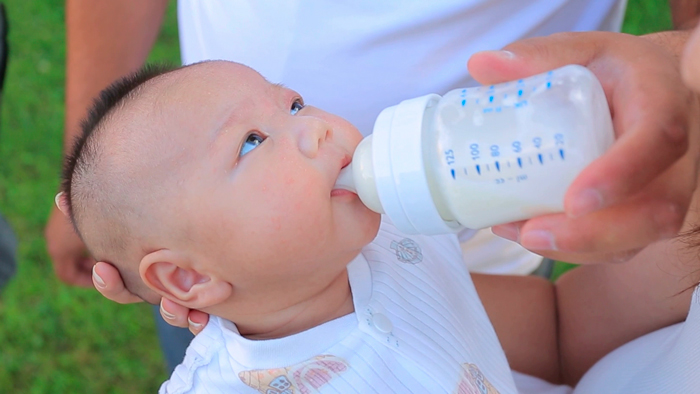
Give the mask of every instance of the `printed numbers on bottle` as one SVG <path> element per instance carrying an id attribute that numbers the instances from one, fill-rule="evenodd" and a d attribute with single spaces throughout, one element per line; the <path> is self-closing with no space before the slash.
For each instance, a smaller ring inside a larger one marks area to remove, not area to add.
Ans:
<path id="1" fill-rule="evenodd" d="M 520 153 L 522 150 L 522 145 L 520 141 L 514 141 L 512 144 L 513 152 L 516 153 Z"/>
<path id="2" fill-rule="evenodd" d="M 479 155 L 479 145 L 476 143 L 470 145 L 470 152 L 473 160 L 477 160 L 480 158 Z"/>
<path id="3" fill-rule="evenodd" d="M 497 145 L 492 145 L 491 147 L 490 145 L 491 156 L 493 157 L 497 157 L 500 155 L 499 150 L 499 146 Z"/>
<path id="4" fill-rule="evenodd" d="M 447 165 L 451 165 L 454 164 L 455 160 L 454 153 L 454 151 L 450 149 L 444 152 Z"/>
<path id="5" fill-rule="evenodd" d="M 564 144 L 564 135 L 560 133 L 558 133 L 554 135 L 555 139 L 555 142 L 556 146 L 563 146 Z"/>
<path id="6" fill-rule="evenodd" d="M 542 144 L 542 139 L 540 137 L 537 137 L 533 138 L 533 143 L 536 148 L 540 148 Z"/>

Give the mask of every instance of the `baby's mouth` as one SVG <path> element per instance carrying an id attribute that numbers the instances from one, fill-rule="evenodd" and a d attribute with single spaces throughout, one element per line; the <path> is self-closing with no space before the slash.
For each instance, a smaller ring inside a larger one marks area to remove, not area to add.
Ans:
<path id="1" fill-rule="evenodd" d="M 356 191 L 353 178 L 352 166 L 350 165 L 352 158 L 350 155 L 346 155 L 346 156 L 343 160 L 338 176 L 331 192 L 331 196 L 351 193 L 356 195 Z"/>
<path id="2" fill-rule="evenodd" d="M 352 161 L 352 155 L 346 153 L 343 158 L 342 162 L 341 163 L 341 170 L 348 166 Z"/>

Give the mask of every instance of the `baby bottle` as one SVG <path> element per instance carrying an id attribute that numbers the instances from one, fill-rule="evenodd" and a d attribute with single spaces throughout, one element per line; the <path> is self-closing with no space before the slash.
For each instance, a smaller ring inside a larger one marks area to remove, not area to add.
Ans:
<path id="1" fill-rule="evenodd" d="M 543 214 L 563 211 L 564 194 L 574 179 L 585 167 L 609 148 L 614 139 L 611 117 L 603 90 L 595 76 L 586 67 L 569 65 L 537 76 L 496 85 L 453 90 L 441 97 L 433 94 L 404 101 L 381 112 L 376 121 L 373 132 L 358 145 L 351 164 L 341 171 L 336 186 L 356 192 L 363 203 L 373 211 L 386 214 L 398 228 L 407 233 L 436 234 L 451 232 L 462 226 L 476 229 L 529 218 Z"/>

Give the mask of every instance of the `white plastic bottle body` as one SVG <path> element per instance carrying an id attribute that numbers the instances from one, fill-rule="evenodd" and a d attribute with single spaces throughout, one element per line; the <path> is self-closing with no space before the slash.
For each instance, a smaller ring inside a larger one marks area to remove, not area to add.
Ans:
<path id="1" fill-rule="evenodd" d="M 496 86 L 454 90 L 447 93 L 432 109 L 428 107 L 422 132 L 423 155 L 430 191 L 440 215 L 447 221 L 456 221 L 469 228 L 479 228 L 531 218 L 538 215 L 562 211 L 565 192 L 577 175 L 590 163 L 605 152 L 613 142 L 612 124 L 605 95 L 598 81 L 590 71 L 580 66 L 568 66 L 540 75 Z"/>

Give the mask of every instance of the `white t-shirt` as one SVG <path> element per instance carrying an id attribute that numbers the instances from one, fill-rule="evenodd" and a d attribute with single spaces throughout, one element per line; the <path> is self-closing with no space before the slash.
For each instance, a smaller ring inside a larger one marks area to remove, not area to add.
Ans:
<path id="1" fill-rule="evenodd" d="M 306 102 L 349 120 L 365 135 L 370 134 L 376 117 L 382 109 L 406 99 L 432 93 L 443 94 L 450 90 L 476 85 L 466 72 L 466 62 L 472 54 L 480 50 L 497 49 L 520 39 L 565 31 L 620 30 L 627 0 L 411 0 L 393 1 L 361 0 L 349 1 L 319 0 L 178 0 L 178 12 L 181 53 L 184 64 L 217 59 L 240 62 L 255 69 L 273 83 L 283 83 L 301 94 Z M 542 258 L 523 249 L 518 244 L 493 236 L 487 228 L 465 246 L 465 259 L 473 271 L 495 273 L 529 273 L 537 267 Z M 478 250 L 478 259 L 468 256 Z"/>
<path id="2" fill-rule="evenodd" d="M 607 355 L 592 367 L 584 376 L 574 390 L 574 394 L 589 394 L 606 393 L 615 394 L 700 393 L 700 289 L 696 289 L 692 298 L 690 310 L 685 322 L 665 328 L 639 338 L 626 344 Z"/>
<path id="3" fill-rule="evenodd" d="M 506 358 L 461 258 L 461 251 L 455 235 L 436 236 L 406 235 L 384 220 L 377 236 L 347 267 L 355 312 L 300 333 L 274 340 L 249 340 L 239 335 L 233 323 L 214 317 L 191 344 L 181 365 L 176 368 L 170 380 L 161 387 L 160 393 L 342 393 L 346 394 L 397 393 L 462 393 L 499 394 L 517 393 Z"/>
<path id="4" fill-rule="evenodd" d="M 480 50 L 497 49 L 520 39 L 566 31 L 608 30 L 620 31 L 626 0 L 407 0 L 397 1 L 358 0 L 350 1 L 324 0 L 179 0 L 178 12 L 182 58 L 184 64 L 215 59 L 236 61 L 252 67 L 273 83 L 281 82 L 300 93 L 308 103 L 349 120 L 365 135 L 371 133 L 375 118 L 382 109 L 406 99 L 432 93 L 443 94 L 450 90 L 475 85 L 466 72 L 466 62 L 472 54 Z"/>

